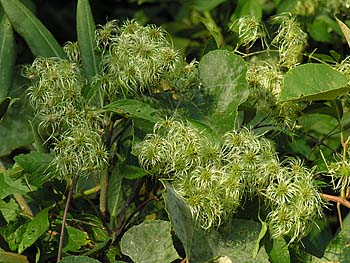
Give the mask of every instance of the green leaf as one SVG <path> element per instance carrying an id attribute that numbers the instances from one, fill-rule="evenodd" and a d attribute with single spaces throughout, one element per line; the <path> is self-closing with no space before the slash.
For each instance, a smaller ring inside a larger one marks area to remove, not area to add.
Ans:
<path id="1" fill-rule="evenodd" d="M 221 135 L 234 128 L 238 106 L 246 100 L 249 94 L 248 85 L 246 78 L 247 66 L 243 59 L 239 56 L 225 50 L 216 50 L 208 53 L 202 58 L 199 64 L 199 75 L 204 85 L 204 88 L 208 96 L 208 102 L 206 106 L 208 109 L 207 120 L 212 126 L 217 133 Z"/>
<path id="2" fill-rule="evenodd" d="M 325 252 L 324 256 L 320 259 L 313 257 L 312 263 L 321 263 L 333 262 L 346 263 L 350 262 L 350 251 L 349 247 L 350 241 L 350 215 L 348 214 L 343 221 L 343 227 L 337 235 L 328 245 Z"/>
<path id="3" fill-rule="evenodd" d="M 114 112 L 126 118 L 137 119 L 141 119 L 149 121 L 154 123 L 160 120 L 160 118 L 155 114 L 159 112 L 158 111 L 150 106 L 149 104 L 141 102 L 137 100 L 129 99 L 124 99 L 126 100 L 121 100 L 115 101 L 109 104 L 104 107 L 105 110 Z"/>
<path id="4" fill-rule="evenodd" d="M 332 39 L 329 23 L 330 18 L 326 15 L 320 15 L 315 18 L 311 24 L 308 24 L 308 30 L 313 39 L 317 41 L 324 42 L 330 42 Z"/>
<path id="5" fill-rule="evenodd" d="M 24 234 L 20 244 L 19 243 L 18 253 L 20 254 L 27 248 L 34 244 L 49 228 L 48 213 L 48 209 L 50 208 L 45 208 L 45 209 L 39 212 L 32 221 L 29 222 L 27 226 Z"/>
<path id="6" fill-rule="evenodd" d="M 171 229 L 171 224 L 167 221 L 156 220 L 154 221 L 145 221 L 139 225 L 134 226 L 127 231 L 122 238 L 120 244 L 122 253 L 129 256 L 135 263 L 158 263 L 160 262 L 169 263 L 179 258 L 178 254 L 173 246 L 172 238 L 170 233 Z"/>
<path id="7" fill-rule="evenodd" d="M 26 256 L 25 256 L 10 252 L 0 251 L 0 263 L 29 263 L 29 262 Z"/>
<path id="8" fill-rule="evenodd" d="M 206 11 L 210 11 L 212 9 L 216 7 L 222 3 L 226 1 L 227 0 L 212 0 L 208 1 L 198 0 L 192 0 L 191 6 L 198 11 L 202 11 L 202 12 Z"/>
<path id="9" fill-rule="evenodd" d="M 350 47 L 350 31 L 349 27 L 335 16 L 334 16 L 339 26 L 340 27 L 345 38 L 349 47 Z"/>
<path id="10" fill-rule="evenodd" d="M 8 95 L 8 91 L 9 91 L 12 85 L 14 68 L 15 64 L 16 56 L 16 50 L 14 36 L 11 24 L 6 15 L 4 15 L 1 20 L 0 25 L 0 69 L 1 67 L 0 74 L 0 101 L 4 99 Z M 0 109 L 0 120 L 2 116 L 1 113 L 2 112 Z"/>
<path id="11" fill-rule="evenodd" d="M 116 165 L 113 169 L 110 177 L 108 186 L 107 207 L 111 217 L 111 223 L 114 224 L 117 216 L 122 210 L 124 201 L 123 196 L 123 178 L 120 173 L 119 165 Z"/>
<path id="12" fill-rule="evenodd" d="M 223 44 L 224 41 L 223 38 L 220 27 L 218 27 L 216 23 L 208 11 L 207 11 L 202 14 L 205 16 L 201 16 L 199 15 L 194 17 L 196 18 L 205 26 L 211 35 L 215 40 L 217 47 L 220 48 Z"/>
<path id="13" fill-rule="evenodd" d="M 83 256 L 67 256 L 69 257 L 65 257 L 59 262 L 62 263 L 101 263 L 101 262 L 95 259 L 89 258 L 91 257 Z"/>
<path id="14" fill-rule="evenodd" d="M 5 156 L 9 154 L 14 150 L 21 147 L 27 146 L 33 142 L 33 138 L 30 126 L 29 125 L 27 119 L 29 116 L 24 113 L 19 113 L 20 109 L 13 106 L 7 111 L 6 116 L 0 124 L 0 136 L 1 140 L 0 147 L 0 157 Z"/>
<path id="15" fill-rule="evenodd" d="M 49 173 L 49 166 L 53 158 L 50 154 L 46 153 L 36 152 L 31 152 L 27 154 L 21 154 L 14 157 L 14 160 L 23 168 L 25 172 L 29 173 L 28 178 L 27 178 L 30 182 L 30 184 L 38 187 L 52 178 L 52 174 Z"/>
<path id="16" fill-rule="evenodd" d="M 0 103 L 0 122 L 1 120 L 5 114 L 10 104 L 11 100 L 9 97 L 7 97 L 3 99 Z"/>
<path id="17" fill-rule="evenodd" d="M 11 222 L 9 221 L 14 221 L 17 217 L 18 213 L 20 210 L 17 203 L 16 203 L 14 199 L 10 199 L 10 201 L 8 202 L 4 202 L 6 201 L 0 199 L 0 210 L 7 223 Z"/>
<path id="18" fill-rule="evenodd" d="M 254 260 L 253 253 L 256 242 L 261 231 L 261 225 L 256 222 L 248 220 L 232 220 L 231 224 L 218 230 L 212 229 L 206 231 L 199 226 L 192 217 L 191 212 L 188 206 L 181 197 L 180 198 L 168 182 L 163 182 L 166 188 L 164 195 L 166 209 L 168 213 L 176 234 L 182 242 L 187 257 L 191 263 L 202 263 L 220 256 L 228 256 L 233 262 L 262 263 L 268 262 L 268 257 L 265 251 L 261 249 Z"/>
<path id="19" fill-rule="evenodd" d="M 90 5 L 88 0 L 78 0 L 76 17 L 77 21 L 77 34 L 79 49 L 81 54 L 81 58 L 85 73 L 88 79 L 90 80 L 99 73 L 99 62 L 97 57 L 95 53 L 96 48 L 95 33 L 95 29 L 96 29 Z"/>
<path id="20" fill-rule="evenodd" d="M 267 246 L 266 245 L 267 248 L 266 249 L 272 263 L 290 263 L 290 256 L 288 248 L 288 246 L 285 241 L 282 237 L 274 239 L 271 241 L 272 245 L 271 247 Z"/>
<path id="21" fill-rule="evenodd" d="M 66 237 L 68 240 L 64 247 L 63 248 L 63 252 L 69 252 L 67 251 L 74 252 L 78 252 L 81 247 L 86 246 L 89 242 L 87 233 L 84 232 L 80 230 L 70 226 L 66 226 L 67 235 Z"/>
<path id="22" fill-rule="evenodd" d="M 310 254 L 321 258 L 324 255 L 328 245 L 334 237 L 333 233 L 331 232 L 333 231 L 328 221 L 324 218 L 319 220 L 314 225 L 311 231 L 306 237 L 302 239 L 302 243 L 304 244 L 305 250 L 307 252 Z"/>
<path id="23" fill-rule="evenodd" d="M 256 239 L 256 244 L 253 251 L 253 257 L 255 258 L 257 255 L 259 251 L 260 247 L 260 243 L 263 238 L 265 235 L 267 231 L 268 227 L 266 222 L 262 221 L 261 222 L 262 224 L 260 232 L 257 241 Z"/>
<path id="24" fill-rule="evenodd" d="M 209 244 L 208 236 L 202 228 L 193 220 L 191 212 L 189 208 L 182 198 L 179 197 L 169 183 L 163 182 L 166 189 L 164 196 L 165 203 L 167 211 L 173 227 L 177 236 L 181 241 L 184 247 L 185 251 L 187 257 L 191 263 L 196 263 L 205 262 L 215 257 L 215 253 L 212 248 Z"/>
<path id="25" fill-rule="evenodd" d="M 285 76 L 283 89 L 282 89 L 279 100 L 280 102 L 293 100 L 298 101 L 329 100 L 333 99 L 348 92 L 350 88 L 347 86 L 347 78 L 341 73 L 329 66 L 324 64 L 316 64 L 310 63 L 298 66 L 288 71 Z"/>
<path id="26" fill-rule="evenodd" d="M 29 191 L 28 187 L 24 185 L 21 181 L 22 180 L 16 180 L 10 177 L 9 174 L 10 172 L 11 174 L 11 170 L 6 170 L 5 172 L 1 173 L 0 174 L 0 199 L 2 199 L 11 194 L 19 193 L 22 194 L 29 192 Z"/>
<path id="27" fill-rule="evenodd" d="M 263 11 L 262 7 L 265 1 L 261 0 L 239 0 L 236 8 L 230 19 L 232 21 L 233 21 L 242 17 L 243 16 L 253 16 L 260 20 L 262 17 Z"/>
<path id="28" fill-rule="evenodd" d="M 13 27 L 20 35 L 24 38 L 32 52 L 36 56 L 66 58 L 65 54 L 62 48 L 52 35 L 48 30 L 30 10 L 18 0 L 0 0 L 1 4 Z"/>

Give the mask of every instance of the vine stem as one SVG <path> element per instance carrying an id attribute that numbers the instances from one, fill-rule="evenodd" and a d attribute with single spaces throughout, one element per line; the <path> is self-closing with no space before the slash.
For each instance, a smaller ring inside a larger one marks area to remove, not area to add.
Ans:
<path id="1" fill-rule="evenodd" d="M 64 212 L 62 222 L 60 237 L 59 245 L 58 250 L 57 261 L 58 263 L 61 259 L 63 246 L 64 236 L 65 226 L 67 218 L 68 211 L 69 207 L 76 181 L 76 177 L 73 177 L 73 178 L 70 185 L 69 192 L 67 198 Z"/>
<path id="2" fill-rule="evenodd" d="M 336 202 L 338 204 L 340 204 L 348 208 L 350 208 L 350 203 L 349 201 L 345 199 L 340 196 L 335 196 L 327 194 L 324 194 L 322 193 L 320 194 L 322 198 L 329 201 Z"/>

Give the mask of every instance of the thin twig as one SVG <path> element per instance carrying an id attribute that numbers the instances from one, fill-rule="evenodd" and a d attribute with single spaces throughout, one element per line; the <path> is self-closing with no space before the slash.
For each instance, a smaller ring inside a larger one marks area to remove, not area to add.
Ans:
<path id="1" fill-rule="evenodd" d="M 107 211 L 107 196 L 108 192 L 109 178 L 107 169 L 105 169 L 102 174 L 102 177 L 100 183 L 100 192 L 99 207 L 100 211 L 105 218 Z"/>
<path id="2" fill-rule="evenodd" d="M 186 256 L 180 263 L 187 263 L 188 261 Z"/>
<path id="3" fill-rule="evenodd" d="M 70 203 L 70 202 L 75 185 L 76 179 L 74 176 L 71 182 L 69 192 L 67 197 L 66 204 L 63 216 L 61 230 L 59 245 L 58 250 L 57 261 L 58 263 L 61 259 L 63 246 L 64 236 L 65 226 L 67 218 L 68 211 Z"/>

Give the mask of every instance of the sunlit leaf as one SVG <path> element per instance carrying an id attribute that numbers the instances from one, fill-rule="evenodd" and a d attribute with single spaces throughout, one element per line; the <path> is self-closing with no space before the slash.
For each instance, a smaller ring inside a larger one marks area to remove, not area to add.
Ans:
<path id="1" fill-rule="evenodd" d="M 68 251 L 72 252 L 76 252 L 79 251 L 80 248 L 88 244 L 89 242 L 87 233 L 84 232 L 76 228 L 70 226 L 66 226 L 67 236 L 66 235 L 67 241 L 67 242 L 63 248 L 63 252 L 68 252 Z"/>
<path id="2" fill-rule="evenodd" d="M 20 210 L 17 203 L 16 203 L 14 199 L 10 199 L 10 201 L 6 202 L 5 201 L 0 199 L 0 211 L 2 215 L 5 219 L 8 224 L 11 221 L 15 220 Z"/>
<path id="3" fill-rule="evenodd" d="M 287 243 L 285 241 L 282 236 L 279 238 L 278 238 L 271 240 L 271 247 L 269 247 L 268 245 L 266 249 L 272 263 L 290 263 L 291 261 Z"/>
<path id="4" fill-rule="evenodd" d="M 46 208 L 38 213 L 33 219 L 33 220 L 29 222 L 23 235 L 23 237 L 20 244 L 19 245 L 18 252 L 21 254 L 24 250 L 32 245 L 47 231 L 49 227 L 48 214 L 48 208 Z"/>
<path id="5" fill-rule="evenodd" d="M 234 262 L 265 263 L 269 262 L 268 257 L 264 249 L 260 249 L 259 253 L 253 258 L 254 249 L 261 230 L 261 224 L 250 220 L 232 220 L 229 226 L 226 226 L 218 231 L 215 229 L 205 230 L 200 227 L 192 217 L 191 212 L 188 206 L 184 201 L 174 190 L 169 183 L 164 182 L 166 189 L 164 196 L 167 211 L 176 235 L 179 237 L 184 247 L 187 257 L 191 263 L 202 263 L 220 256 L 226 256 Z"/>
<path id="6" fill-rule="evenodd" d="M 231 52 L 224 50 L 218 50 L 214 51 L 211 51 L 202 58 L 199 65 L 199 76 L 203 83 L 205 91 L 208 97 L 206 108 L 208 112 L 206 120 L 214 129 L 217 133 L 221 135 L 234 128 L 237 115 L 238 106 L 248 98 L 248 84 L 246 79 L 247 65 L 241 57 Z"/>
<path id="7" fill-rule="evenodd" d="M 284 81 L 284 85 L 279 98 L 279 101 L 291 101 L 289 100 L 300 101 L 325 100 L 331 100 L 348 92 L 350 88 L 346 86 L 348 82 L 346 76 L 327 65 L 310 63 L 297 66 L 286 73 Z"/>
<path id="8" fill-rule="evenodd" d="M 27 186 L 23 184 L 20 180 L 16 180 L 10 177 L 9 174 L 11 171 L 9 170 L 2 173 L 0 173 L 0 199 L 2 199 L 7 196 L 11 194 L 17 193 L 24 194 L 28 192 L 29 190 Z"/>
<path id="9" fill-rule="evenodd" d="M 158 262 L 170 263 L 179 258 L 178 254 L 173 246 L 171 235 L 170 233 L 171 229 L 171 224 L 167 221 L 156 220 L 154 221 L 145 221 L 139 225 L 134 226 L 127 231 L 122 238 L 120 244 L 121 250 L 124 254 L 129 256 L 135 263 L 160 263 Z"/>
<path id="10" fill-rule="evenodd" d="M 105 110 L 114 112 L 126 118 L 137 119 L 141 119 L 146 120 L 151 122 L 155 122 L 159 121 L 160 118 L 157 116 L 158 110 L 152 108 L 149 104 L 141 102 L 137 100 L 129 99 L 124 99 L 126 100 L 121 100 L 115 101 L 109 104 L 104 107 Z"/>

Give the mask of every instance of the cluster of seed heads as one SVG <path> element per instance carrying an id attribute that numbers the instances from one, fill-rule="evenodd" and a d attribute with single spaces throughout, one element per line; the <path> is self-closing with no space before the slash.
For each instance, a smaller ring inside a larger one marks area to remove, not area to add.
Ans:
<path id="1" fill-rule="evenodd" d="M 313 170 L 309 170 L 297 159 L 290 159 L 284 162 L 280 162 L 272 144 L 266 139 L 261 136 L 254 135 L 250 130 L 243 129 L 226 133 L 220 146 L 213 144 L 198 130 L 190 125 L 174 119 L 168 119 L 156 124 L 153 134 L 148 135 L 135 149 L 142 167 L 151 175 L 165 177 L 172 181 L 174 188 L 190 207 L 193 217 L 206 229 L 227 222 L 232 218 L 239 207 L 243 205 L 245 198 L 252 198 L 257 196 L 265 200 L 267 207 L 271 210 L 266 218 L 273 237 L 290 236 L 291 242 L 304 236 L 309 230 L 316 217 L 321 215 L 323 204 L 313 180 Z"/>
<path id="2" fill-rule="evenodd" d="M 101 63 L 103 74 L 95 80 L 101 83 L 107 95 L 116 94 L 126 96 L 130 94 L 149 92 L 147 93 L 152 93 L 155 88 L 159 87 L 159 82 L 164 74 L 174 71 L 179 61 L 179 55 L 168 40 L 166 32 L 162 29 L 153 25 L 142 26 L 137 22 L 133 20 L 127 21 L 120 27 L 115 20 L 107 22 L 105 26 L 100 26 L 96 31 L 96 39 L 98 47 L 102 55 L 102 61 Z"/>
<path id="3" fill-rule="evenodd" d="M 337 155 L 336 157 L 336 161 L 328 164 L 325 160 L 328 170 L 328 176 L 332 176 L 332 181 L 335 189 L 339 190 L 342 193 L 346 193 L 348 188 L 350 187 L 350 151 L 348 148 L 342 155 Z"/>

